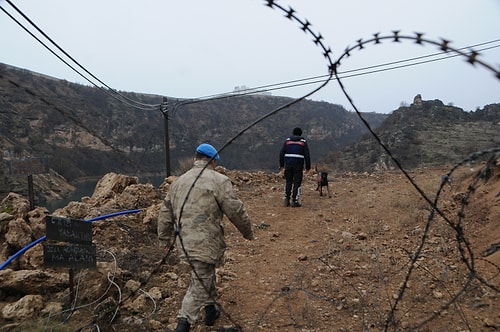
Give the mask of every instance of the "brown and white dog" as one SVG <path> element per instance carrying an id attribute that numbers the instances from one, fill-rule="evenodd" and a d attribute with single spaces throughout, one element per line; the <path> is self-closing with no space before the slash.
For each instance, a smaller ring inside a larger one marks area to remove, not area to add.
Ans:
<path id="1" fill-rule="evenodd" d="M 328 183 L 328 172 L 324 171 L 318 171 L 317 166 L 315 166 L 315 170 L 317 174 L 316 177 L 317 182 L 317 186 L 316 190 L 319 191 L 321 197 L 322 195 L 323 197 L 323 187 L 326 187 L 328 194 L 329 197 L 332 197 L 331 196 Z"/>

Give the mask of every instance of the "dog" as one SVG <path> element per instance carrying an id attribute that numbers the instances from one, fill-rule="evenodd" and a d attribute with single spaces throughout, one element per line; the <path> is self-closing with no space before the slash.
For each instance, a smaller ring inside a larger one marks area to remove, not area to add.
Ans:
<path id="1" fill-rule="evenodd" d="M 317 186 L 316 191 L 319 191 L 321 197 L 322 195 L 323 197 L 323 187 L 326 187 L 328 194 L 329 197 L 331 197 L 331 194 L 329 189 L 328 176 L 328 172 L 324 171 L 318 172 L 317 167 L 315 167 L 315 169 L 317 173 L 316 178 L 317 182 Z"/>

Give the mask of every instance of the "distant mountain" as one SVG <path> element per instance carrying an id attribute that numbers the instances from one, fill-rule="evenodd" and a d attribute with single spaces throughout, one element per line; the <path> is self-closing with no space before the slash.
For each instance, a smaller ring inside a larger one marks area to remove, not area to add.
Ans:
<path id="1" fill-rule="evenodd" d="M 417 104 L 413 104 L 407 107 L 401 107 L 388 116 L 382 125 L 374 130 L 380 140 L 404 168 L 416 168 L 440 165 L 452 165 L 465 159 L 472 153 L 500 146 L 500 104 L 492 104 L 473 112 L 465 112 L 460 108 L 444 105 L 440 100 L 424 101 Z M 353 170 L 358 171 L 372 171 L 391 169 L 396 165 L 372 135 L 366 135 L 354 143 L 349 145 L 340 151 L 333 152 L 324 159 L 333 169 L 339 171 Z"/>
<path id="2" fill-rule="evenodd" d="M 110 172 L 132 175 L 165 175 L 166 166 L 164 116 L 159 106 L 164 96 L 126 92 L 119 93 L 129 100 L 158 107 L 147 110 L 131 107 L 132 102 L 120 100 L 113 91 L 68 82 L 0 63 L 0 150 L 3 154 L 4 162 L 0 163 L 0 175 L 5 179 L 0 184 L 0 198 L 26 182 L 24 177 L 8 176 L 7 161 L 33 157 L 46 157 L 51 171 L 62 176 L 71 182 L 79 178 L 98 177 Z M 230 143 L 221 153 L 221 164 L 227 168 L 249 171 L 278 171 L 278 151 L 284 140 L 296 126 L 300 126 L 310 146 L 312 162 L 335 171 L 375 171 L 395 168 L 394 163 L 366 127 L 356 113 L 345 110 L 342 106 L 328 103 L 303 100 L 268 117 L 265 116 L 294 99 L 260 95 L 249 95 L 190 102 L 169 97 L 168 117 L 170 169 L 172 174 L 179 174 L 185 162 L 193 157 L 194 148 L 201 142 L 208 142 L 219 148 Z M 500 145 L 500 104 L 492 104 L 473 112 L 464 112 L 461 108 L 445 105 L 439 100 L 428 101 L 421 100 L 409 106 L 403 106 L 389 114 L 365 113 L 361 114 L 381 141 L 405 168 L 413 168 L 455 163 L 465 158 L 471 153 Z M 258 123 L 242 133 L 253 122 Z"/>
<path id="3" fill-rule="evenodd" d="M 5 160 L 47 156 L 50 168 L 70 181 L 86 177 L 99 177 L 109 172 L 128 174 L 165 174 L 165 152 L 164 117 L 159 106 L 151 110 L 142 110 L 131 106 L 131 102 L 123 102 L 110 91 L 68 82 L 0 63 L 0 149 Z M 183 160 L 193 157 L 194 148 L 201 142 L 208 142 L 219 148 L 230 141 L 229 146 L 221 152 L 221 164 L 229 169 L 278 171 L 278 152 L 284 140 L 296 126 L 300 126 L 310 145 L 313 163 L 321 162 L 323 157 L 355 142 L 368 131 L 355 113 L 346 111 L 342 106 L 328 103 L 303 100 L 265 119 L 241 134 L 242 129 L 294 99 L 260 95 L 248 95 L 192 103 L 175 107 L 181 100 L 169 97 L 169 135 L 170 159 L 172 174 L 178 173 Z M 163 100 L 163 96 L 123 92 L 119 92 L 127 98 L 145 104 L 160 105 Z M 364 116 L 375 129 L 386 119 L 388 114 L 364 113 Z M 0 166 L 0 175 L 6 179 L 0 187 L 0 193 L 11 190 L 5 161 Z"/>

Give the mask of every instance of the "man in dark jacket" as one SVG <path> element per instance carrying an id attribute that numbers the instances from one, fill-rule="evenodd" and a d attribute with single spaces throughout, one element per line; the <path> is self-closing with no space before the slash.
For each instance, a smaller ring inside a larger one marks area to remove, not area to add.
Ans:
<path id="1" fill-rule="evenodd" d="M 304 162 L 307 175 L 311 168 L 309 149 L 306 141 L 302 136 L 302 129 L 297 127 L 293 129 L 293 135 L 286 139 L 280 152 L 279 162 L 280 164 L 280 172 L 284 167 L 284 173 L 286 182 L 285 187 L 285 196 L 284 200 L 285 206 L 290 206 L 290 198 L 292 198 L 292 207 L 300 207 L 301 205 L 299 201 L 300 191 L 303 176 Z"/>

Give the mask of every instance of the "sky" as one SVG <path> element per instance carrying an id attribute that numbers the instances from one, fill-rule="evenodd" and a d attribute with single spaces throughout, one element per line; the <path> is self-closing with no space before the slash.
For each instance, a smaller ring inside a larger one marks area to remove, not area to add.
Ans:
<path id="1" fill-rule="evenodd" d="M 234 91 L 236 87 L 273 87 L 272 94 L 278 96 L 300 97 L 315 91 L 328 76 L 329 63 L 320 45 L 314 43 L 312 34 L 301 30 L 300 22 L 286 18 L 282 10 L 266 6 L 267 1 L 255 0 L 143 0 L 139 1 L 121 0 L 45 0 L 10 0 L 14 5 L 77 62 L 108 86 L 116 90 L 152 94 L 180 98 L 200 98 Z M 423 33 L 425 39 L 438 42 L 445 38 L 453 48 L 467 50 L 473 45 L 483 44 L 473 48 L 480 51 L 478 58 L 500 71 L 500 0 L 422 0 L 416 1 L 398 0 L 377 1 L 363 0 L 274 0 L 283 8 L 295 10 L 294 15 L 302 22 L 309 22 L 311 31 L 317 36 L 321 33 L 323 45 L 331 50 L 330 57 L 334 63 L 347 48 L 356 45 L 358 39 L 369 40 L 376 32 L 381 36 L 391 36 L 395 30 L 402 36 L 415 36 L 416 32 Z M 348 58 L 343 58 L 337 72 L 363 74 L 341 79 L 342 83 L 357 109 L 362 112 L 390 113 L 401 105 L 411 103 L 415 95 L 420 94 L 424 100 L 438 99 L 469 111 L 500 101 L 500 81 L 491 70 L 467 63 L 463 57 L 452 57 L 430 62 L 441 49 L 430 43 L 419 44 L 406 39 L 398 43 L 385 39 L 379 44 L 369 43 L 362 49 L 353 50 Z M 6 14 L 0 10 L 0 62 L 77 83 L 92 85 L 85 78 L 76 73 L 25 31 Z M 307 98 L 337 104 L 353 110 L 337 81 L 333 80 Z M 0 5 L 52 49 L 86 76 L 91 77 L 76 66 L 39 33 L 4 0 L 0 0 Z M 359 69 L 417 58 L 397 64 L 425 63 L 390 70 L 388 65 L 374 68 L 386 70 L 374 73 Z M 295 88 L 282 83 L 300 81 Z"/>

